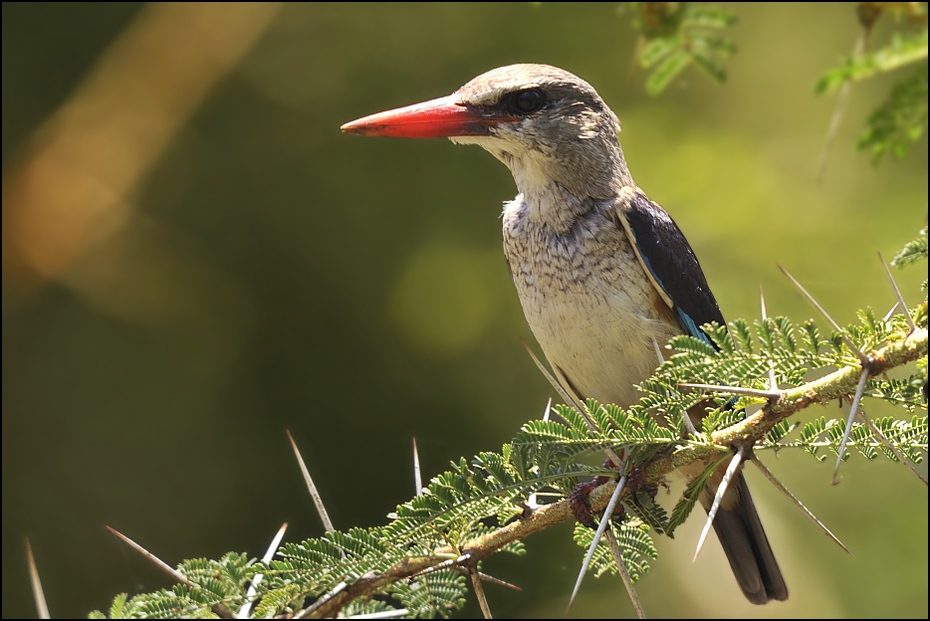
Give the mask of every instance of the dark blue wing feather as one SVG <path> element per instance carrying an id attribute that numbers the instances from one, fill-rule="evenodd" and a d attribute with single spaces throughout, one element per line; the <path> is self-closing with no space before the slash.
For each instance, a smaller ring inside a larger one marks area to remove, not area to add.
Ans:
<path id="1" fill-rule="evenodd" d="M 724 326 L 724 319 L 715 298 L 708 285 L 697 258 L 682 232 L 667 212 L 640 192 L 636 192 L 630 200 L 624 214 L 634 237 L 634 241 L 646 267 L 658 284 L 672 301 L 674 310 L 681 326 L 685 333 L 710 342 L 699 326 L 712 321 Z"/>

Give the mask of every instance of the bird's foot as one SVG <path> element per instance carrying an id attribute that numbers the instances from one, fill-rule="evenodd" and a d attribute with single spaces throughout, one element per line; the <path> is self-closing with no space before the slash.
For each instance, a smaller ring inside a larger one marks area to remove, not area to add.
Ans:
<path id="1" fill-rule="evenodd" d="M 658 492 L 659 485 L 646 481 L 645 470 L 641 465 L 633 464 L 628 471 L 626 485 L 634 502 L 639 503 L 640 494 L 647 494 L 651 500 L 654 500 Z"/>
<path id="2" fill-rule="evenodd" d="M 618 480 L 619 474 L 615 477 L 600 475 L 587 482 L 578 484 L 571 492 L 569 496 L 569 503 L 573 514 L 577 521 L 590 528 L 594 529 L 598 528 L 598 521 L 591 512 L 587 499 L 591 492 L 598 487 L 607 483 L 612 480 Z M 614 511 L 614 516 L 623 519 L 625 512 L 622 503 L 618 503 Z M 606 468 L 617 468 L 611 459 L 607 459 L 602 466 Z"/>

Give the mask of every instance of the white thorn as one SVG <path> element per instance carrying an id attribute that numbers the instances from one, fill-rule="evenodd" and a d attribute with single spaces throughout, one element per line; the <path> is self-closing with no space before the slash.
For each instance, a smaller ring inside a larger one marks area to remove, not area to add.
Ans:
<path id="1" fill-rule="evenodd" d="M 263 574 L 259 573 L 252 580 L 247 592 L 246 602 L 240 609 L 235 618 L 245 619 L 249 618 L 252 605 L 254 604 L 257 587 L 263 579 Z M 262 558 L 262 562 L 266 564 L 270 562 L 276 552 L 287 529 L 288 524 L 284 522 L 266 550 L 265 554 Z"/>
<path id="2" fill-rule="evenodd" d="M 909 334 L 914 332 L 917 329 L 915 324 L 909 313 L 906 305 L 900 290 L 887 264 L 880 253 L 878 253 L 879 258 L 884 268 L 897 300 L 897 305 L 901 307 L 902 312 L 906 319 L 909 327 Z"/>
<path id="3" fill-rule="evenodd" d="M 38 618 L 43 619 L 51 619 L 46 599 L 32 550 L 30 541 L 27 536 L 25 541 L 28 569 L 35 604 Z"/>
<path id="4" fill-rule="evenodd" d="M 778 390 L 772 391 L 741 387 L 731 386 L 726 386 L 692 383 L 679 383 L 679 387 L 693 388 L 723 393 L 758 397 L 768 400 L 779 399 L 784 395 L 784 391 Z"/>
<path id="5" fill-rule="evenodd" d="M 661 366 L 665 361 L 660 347 L 658 343 L 654 337 L 652 341 L 653 343 L 655 352 L 658 360 L 658 364 Z"/>
<path id="6" fill-rule="evenodd" d="M 638 618 L 643 619 L 647 618 L 643 605 L 635 590 L 632 579 L 627 569 L 622 557 L 622 551 L 619 543 L 614 535 L 612 530 L 608 529 L 605 533 L 606 538 L 614 561 L 617 565 L 619 574 Z"/>
<path id="7" fill-rule="evenodd" d="M 390 610 L 373 613 L 362 614 L 350 616 L 345 618 L 352 619 L 386 619 L 399 618 L 407 616 L 409 612 L 405 607 L 400 609 Z"/>
<path id="8" fill-rule="evenodd" d="M 768 361 L 769 365 L 768 373 L 769 383 L 769 389 L 772 391 L 777 391 L 778 387 L 775 374 L 775 362 L 770 358 Z M 761 317 L 764 323 L 767 319 L 767 312 L 762 288 L 760 285 L 760 297 Z"/>
<path id="9" fill-rule="evenodd" d="M 588 567 L 599 542 L 610 522 L 610 520 L 627 480 L 626 474 L 618 482 L 612 495 L 604 511 L 592 542 L 589 548 L 576 581 L 568 606 L 570 607 L 576 596 Z"/>
<path id="10" fill-rule="evenodd" d="M 470 555 L 463 555 L 456 558 L 451 558 L 417 572 L 409 577 L 413 578 L 425 575 L 448 568 L 452 568 L 470 558 Z"/>
<path id="11" fill-rule="evenodd" d="M 847 422 L 838 452 L 837 459 L 833 473 L 832 484 L 836 485 L 840 483 L 838 476 L 838 471 L 844 455 L 847 442 L 851 433 L 861 397 L 864 391 L 865 385 L 868 378 L 868 371 L 864 368 L 861 373 L 857 388 L 851 407 Z"/>
<path id="12" fill-rule="evenodd" d="M 683 418 L 686 429 L 690 435 L 696 437 L 699 433 L 696 428 L 692 420 L 688 411 L 683 411 Z"/>
<path id="13" fill-rule="evenodd" d="M 739 467 L 744 457 L 745 447 L 741 447 L 734 455 L 719 485 L 711 507 L 708 513 L 708 517 L 700 536 L 692 562 L 695 562 L 704 542 L 718 510 L 723 497 L 732 478 Z"/>
<path id="14" fill-rule="evenodd" d="M 558 380 L 553 375 L 542 363 L 531 348 L 524 342 L 524 346 L 538 369 L 544 376 L 548 380 L 550 384 L 563 400 L 567 404 L 571 405 L 579 411 L 583 413 L 584 409 L 579 399 L 569 393 L 568 389 Z"/>
<path id="15" fill-rule="evenodd" d="M 544 366 L 529 346 L 524 342 L 524 346 L 539 370 L 547 379 L 566 404 L 572 405 L 583 417 L 590 431 L 595 432 L 599 431 L 591 418 L 580 396 L 574 395 L 570 388 L 570 383 L 565 380 L 558 367 L 554 367 L 553 371 L 555 376 Z M 614 450 L 606 447 L 603 452 L 615 463 L 620 464 L 621 460 Z"/>
<path id="16" fill-rule="evenodd" d="M 883 320 L 884 322 L 888 322 L 890 320 L 894 313 L 897 309 L 899 305 L 896 301 L 885 315 L 884 314 Z"/>
<path id="17" fill-rule="evenodd" d="M 838 324 L 806 289 L 782 266 L 777 267 L 781 270 L 824 317 L 841 337 L 848 347 L 859 359 L 864 366 L 869 363 L 867 356 L 859 350 L 845 332 Z"/>
<path id="18" fill-rule="evenodd" d="M 312 479 L 295 441 L 288 430 L 287 435 L 297 460 L 299 466 L 312 499 L 326 531 L 331 532 L 335 530 L 331 520 L 326 510 L 321 497 Z"/>
<path id="19" fill-rule="evenodd" d="M 422 495 L 423 491 L 421 468 L 418 455 L 418 450 L 415 436 L 413 439 L 413 455 L 414 467 L 415 489 L 416 496 Z"/>
<path id="20" fill-rule="evenodd" d="M 187 586 L 194 586 L 187 578 L 143 547 L 135 542 L 131 539 L 110 526 L 105 526 L 108 530 L 126 543 L 175 580 Z"/>
<path id="21" fill-rule="evenodd" d="M 349 586 L 347 582 L 343 581 L 336 585 L 333 589 L 322 596 L 307 608 L 302 610 L 295 614 L 294 614 L 292 618 L 297 619 L 305 618 L 330 601 L 337 595 L 343 591 Z"/>
<path id="22" fill-rule="evenodd" d="M 791 500 L 793 504 L 805 513 L 821 530 L 844 550 L 848 553 L 852 554 L 845 544 L 827 528 L 825 524 L 820 520 L 789 490 L 774 475 L 759 459 L 755 454 L 751 454 L 750 460 L 776 488 Z"/>

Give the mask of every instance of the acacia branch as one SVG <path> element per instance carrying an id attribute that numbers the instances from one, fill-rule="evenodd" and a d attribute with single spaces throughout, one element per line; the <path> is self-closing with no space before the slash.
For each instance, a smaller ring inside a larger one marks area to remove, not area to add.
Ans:
<path id="1" fill-rule="evenodd" d="M 780 421 L 814 404 L 829 402 L 853 394 L 864 367 L 870 377 L 878 376 L 894 368 L 902 366 L 928 354 L 928 332 L 926 328 L 918 328 L 903 339 L 889 343 L 868 356 L 868 361 L 864 365 L 848 366 L 837 370 L 822 377 L 792 389 L 785 390 L 779 398 L 771 400 L 759 411 L 736 424 L 712 434 L 712 443 L 722 446 L 729 446 L 739 442 L 760 440 Z"/>
<path id="2" fill-rule="evenodd" d="M 855 389 L 863 366 L 853 365 L 838 370 L 798 387 L 783 391 L 779 397 L 773 397 L 760 411 L 729 427 L 711 434 L 709 444 L 688 444 L 671 453 L 660 454 L 644 468 L 644 481 L 649 484 L 660 484 L 667 475 L 693 462 L 716 460 L 733 445 L 750 445 L 761 439 L 780 421 L 814 404 L 825 403 L 851 394 Z M 462 543 L 458 548 L 448 547 L 437 549 L 432 556 L 407 558 L 381 574 L 366 574 L 314 609 L 307 618 L 333 617 L 353 600 L 374 596 L 395 582 L 417 576 L 440 565 L 459 566 L 489 557 L 508 545 L 521 540 L 537 532 L 575 518 L 566 499 L 533 510 L 503 527 Z M 888 344 L 872 353 L 865 364 L 871 378 L 928 355 L 928 330 L 919 327 L 905 338 Z M 608 482 L 594 489 L 586 499 L 591 511 L 597 513 L 605 508 L 615 487 L 616 482 Z"/>

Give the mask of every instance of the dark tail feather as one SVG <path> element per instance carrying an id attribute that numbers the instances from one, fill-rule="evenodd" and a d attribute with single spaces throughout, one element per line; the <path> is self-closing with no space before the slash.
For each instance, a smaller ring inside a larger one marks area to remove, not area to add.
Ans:
<path id="1" fill-rule="evenodd" d="M 786 585 L 763 528 L 742 471 L 731 481 L 727 496 L 734 492 L 738 493 L 738 501 L 734 503 L 723 503 L 714 520 L 714 528 L 740 587 L 747 599 L 754 604 L 764 604 L 771 600 L 786 600 L 788 596 Z"/>

